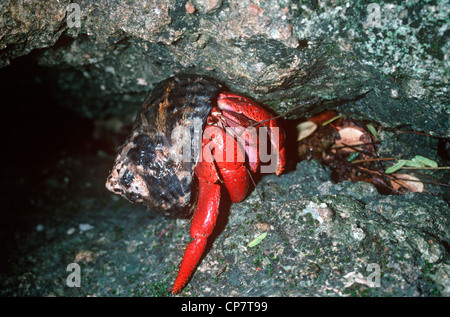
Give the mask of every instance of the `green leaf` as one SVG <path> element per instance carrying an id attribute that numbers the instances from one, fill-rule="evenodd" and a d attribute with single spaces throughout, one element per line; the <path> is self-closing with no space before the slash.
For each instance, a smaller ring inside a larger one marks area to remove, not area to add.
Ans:
<path id="1" fill-rule="evenodd" d="M 420 168 L 426 166 L 415 158 L 417 157 L 414 158 L 410 160 L 406 161 L 406 166 L 409 167 L 416 167 Z"/>
<path id="2" fill-rule="evenodd" d="M 377 130 L 375 128 L 372 123 L 367 124 L 366 126 L 368 129 L 372 134 L 374 136 L 377 138 L 378 138 Z"/>
<path id="3" fill-rule="evenodd" d="M 401 169 L 407 162 L 406 160 L 399 160 L 397 163 L 387 169 L 386 169 L 385 173 L 388 174 L 393 173 Z"/>
<path id="4" fill-rule="evenodd" d="M 434 161 L 425 157 L 418 155 L 417 155 L 413 158 L 417 161 L 427 166 L 432 167 L 438 167 L 438 166 L 437 162 Z"/>
<path id="5" fill-rule="evenodd" d="M 263 240 L 265 239 L 268 233 L 266 232 L 265 232 L 261 234 L 256 238 L 249 243 L 248 244 L 247 246 L 251 248 L 257 245 Z"/>
<path id="6" fill-rule="evenodd" d="M 354 152 L 350 154 L 347 160 L 349 162 L 353 161 L 355 159 L 359 156 L 360 152 Z"/>
<path id="7" fill-rule="evenodd" d="M 325 126 L 334 121 L 340 118 L 343 118 L 347 116 L 345 115 L 340 115 L 336 116 L 329 120 L 323 123 L 322 122 L 322 126 Z"/>

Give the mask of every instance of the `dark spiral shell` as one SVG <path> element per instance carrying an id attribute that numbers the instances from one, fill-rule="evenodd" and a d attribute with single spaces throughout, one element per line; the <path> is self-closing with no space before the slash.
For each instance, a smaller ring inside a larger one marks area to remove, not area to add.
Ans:
<path id="1" fill-rule="evenodd" d="M 159 83 L 145 100 L 137 115 L 133 129 L 123 145 L 119 149 L 119 153 L 106 184 L 107 189 L 126 198 L 130 201 L 142 203 L 150 209 L 169 217 L 189 217 L 194 207 L 196 198 L 194 169 L 196 162 L 194 147 L 192 145 L 189 161 L 175 161 L 170 154 L 174 150 L 172 136 L 173 129 L 177 126 L 186 127 L 191 136 L 201 136 L 207 118 L 222 86 L 214 80 L 203 76 L 185 75 L 177 75 Z"/>

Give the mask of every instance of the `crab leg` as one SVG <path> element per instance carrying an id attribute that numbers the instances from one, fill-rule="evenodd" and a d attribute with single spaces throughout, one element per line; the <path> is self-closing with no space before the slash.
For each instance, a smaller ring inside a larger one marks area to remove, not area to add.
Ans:
<path id="1" fill-rule="evenodd" d="M 220 183 L 223 182 L 232 202 L 240 202 L 245 198 L 250 181 L 245 165 L 237 159 L 242 154 L 239 150 L 237 143 L 233 138 L 227 138 L 226 134 L 223 130 L 216 127 L 209 126 L 205 128 L 203 139 L 203 159 L 196 165 L 195 172 L 199 180 L 199 190 L 197 207 L 194 213 L 190 231 L 192 239 L 186 250 L 176 279 L 172 291 L 173 295 L 179 293 L 185 286 L 191 277 L 199 263 L 206 246 L 207 239 L 211 234 L 215 226 L 219 210 L 219 206 L 221 198 L 221 187 Z M 227 146 L 233 146 L 235 155 L 232 161 L 228 162 L 219 157 L 225 155 L 224 145 Z"/>
<path id="2" fill-rule="evenodd" d="M 198 200 L 199 202 L 193 216 L 190 232 L 193 241 L 191 241 L 186 249 L 178 274 L 173 286 L 172 293 L 175 294 L 179 293 L 186 285 L 197 266 L 200 260 L 206 246 L 208 236 L 211 234 L 215 226 L 220 202 L 220 184 L 212 184 L 206 181 L 199 180 L 199 195 Z"/>
<path id="3" fill-rule="evenodd" d="M 210 147 L 209 141 L 204 133 L 202 152 L 203 156 L 202 161 L 198 163 L 195 169 L 195 173 L 199 181 L 199 190 L 197 204 L 191 223 L 190 234 L 193 239 L 187 247 L 176 279 L 172 291 L 173 295 L 179 293 L 185 286 L 194 272 L 200 260 L 206 246 L 208 236 L 212 233 L 216 223 L 221 195 L 221 189 L 218 183 L 220 179 L 213 160 L 213 156 L 211 148 L 210 151 L 205 151 L 205 147 Z M 213 148 L 216 143 L 210 142 Z"/>

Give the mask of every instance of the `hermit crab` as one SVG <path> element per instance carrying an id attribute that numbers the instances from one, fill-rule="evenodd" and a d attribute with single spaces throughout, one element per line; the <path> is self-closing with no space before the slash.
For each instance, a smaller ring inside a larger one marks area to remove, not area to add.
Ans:
<path id="1" fill-rule="evenodd" d="M 190 75 L 177 75 L 159 83 L 145 100 L 137 115 L 132 131 L 118 151 L 118 155 L 106 183 L 107 189 L 133 202 L 142 203 L 150 209 L 169 217 L 192 217 L 190 232 L 192 240 L 187 247 L 171 292 L 175 294 L 183 290 L 195 271 L 205 249 L 206 243 L 214 228 L 218 214 L 220 202 L 226 192 L 232 202 L 241 202 L 246 196 L 251 183 L 252 174 L 272 172 L 278 175 L 284 171 L 286 162 L 285 135 L 274 115 L 250 99 L 228 91 L 226 87 L 213 79 L 202 76 Z M 275 155 L 270 155 L 271 162 L 266 162 L 269 152 Z"/>

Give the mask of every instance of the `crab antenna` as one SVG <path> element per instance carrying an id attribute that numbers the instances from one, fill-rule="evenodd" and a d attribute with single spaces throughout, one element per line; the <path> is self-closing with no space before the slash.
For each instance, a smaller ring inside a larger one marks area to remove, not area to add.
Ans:
<path id="1" fill-rule="evenodd" d="M 254 188 L 260 198 L 262 204 L 263 202 L 264 204 L 264 199 L 261 193 L 258 189 L 256 185 L 256 182 L 255 182 L 251 172 L 248 168 L 247 171 L 249 175 L 249 177 L 252 182 L 254 186 Z"/>

